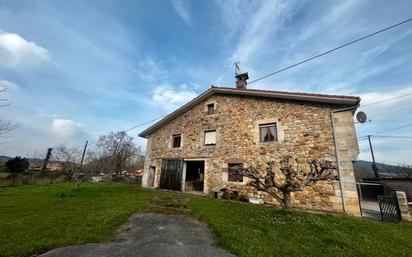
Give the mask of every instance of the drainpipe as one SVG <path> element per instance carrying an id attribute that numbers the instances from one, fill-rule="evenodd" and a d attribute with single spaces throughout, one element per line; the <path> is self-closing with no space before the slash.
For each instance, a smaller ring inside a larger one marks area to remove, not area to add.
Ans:
<path id="1" fill-rule="evenodd" d="M 336 159 L 337 163 L 337 169 L 339 180 L 339 185 L 341 193 L 342 203 L 343 211 L 346 215 L 347 211 L 345 197 L 344 191 L 343 188 L 343 183 L 340 170 L 340 163 L 339 159 L 338 148 L 336 140 L 336 135 L 334 117 L 334 113 L 350 110 L 355 109 L 359 107 L 359 103 L 358 105 L 351 107 L 335 110 L 334 110 L 330 112 L 331 118 L 332 127 L 334 144 L 335 150 Z"/>

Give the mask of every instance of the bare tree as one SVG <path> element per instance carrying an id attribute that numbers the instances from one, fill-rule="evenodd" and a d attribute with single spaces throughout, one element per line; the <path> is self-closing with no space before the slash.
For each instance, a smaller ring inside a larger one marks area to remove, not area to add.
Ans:
<path id="1" fill-rule="evenodd" d="M 81 151 L 79 148 L 69 147 L 65 145 L 60 145 L 54 148 L 53 159 L 61 163 L 63 172 L 73 181 L 75 182 L 74 189 L 79 189 L 80 185 L 87 177 L 88 173 L 83 172 L 77 167 L 77 163 L 78 163 L 81 157 Z"/>
<path id="2" fill-rule="evenodd" d="M 0 136 L 2 136 L 9 133 L 17 128 L 19 124 L 15 123 L 13 123 L 10 121 L 8 121 L 0 120 Z M 6 99 L 0 98 L 0 107 L 5 107 L 11 104 L 8 102 L 8 99 Z M 0 88 L 0 93 L 4 92 L 7 88 L 2 88 L 1 90 Z"/>
<path id="3" fill-rule="evenodd" d="M 0 136 L 2 136 L 9 133 L 14 130 L 18 127 L 18 125 L 17 123 L 13 123 L 9 121 L 4 121 L 0 120 Z"/>
<path id="4" fill-rule="evenodd" d="M 129 167 L 131 162 L 138 152 L 138 150 L 133 142 L 133 138 L 127 135 L 124 131 L 116 132 L 116 133 L 112 132 L 107 135 L 100 136 L 97 145 L 101 150 L 101 157 L 105 162 L 106 169 L 111 172 L 117 174 Z"/>
<path id="5" fill-rule="evenodd" d="M 145 158 L 144 153 L 141 147 L 137 145 L 136 150 L 136 154 L 130 158 L 129 163 L 127 169 L 130 170 L 135 170 L 140 169 L 144 167 L 144 162 Z"/>
<path id="6" fill-rule="evenodd" d="M 277 200 L 283 209 L 289 209 L 291 206 L 291 192 L 299 191 L 303 191 L 306 186 L 315 184 L 317 181 L 324 180 L 333 180 L 337 179 L 336 172 L 336 167 L 329 161 L 321 161 L 313 160 L 309 162 L 300 162 L 297 158 L 293 158 L 290 156 L 286 156 L 280 162 L 271 161 L 266 163 L 266 168 L 262 169 L 257 165 L 247 167 L 239 166 L 235 168 L 235 171 L 240 174 L 251 179 L 250 185 L 257 189 L 259 191 L 265 192 Z"/>

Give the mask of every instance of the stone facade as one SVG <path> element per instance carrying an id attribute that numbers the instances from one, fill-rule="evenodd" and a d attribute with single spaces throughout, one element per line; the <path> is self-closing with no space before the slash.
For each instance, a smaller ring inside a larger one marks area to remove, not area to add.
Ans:
<path id="1" fill-rule="evenodd" d="M 305 160 L 315 159 L 336 162 L 336 156 L 331 119 L 331 111 L 345 107 L 337 105 L 289 100 L 215 94 L 169 122 L 149 135 L 148 139 L 143 186 L 147 185 L 149 167 L 156 167 L 154 187 L 159 187 L 162 159 L 177 158 L 188 160 L 205 160 L 204 183 L 204 193 L 209 194 L 216 188 L 227 188 L 246 194 L 250 197 L 258 197 L 269 203 L 276 203 L 276 201 L 264 193 L 258 192 L 247 186 L 248 179 L 244 177 L 243 182 L 236 182 L 228 181 L 228 163 L 235 163 L 251 164 L 259 161 L 280 160 L 283 156 L 292 155 Z M 335 113 L 336 131 L 335 136 L 338 142 L 340 166 L 342 171 L 344 192 L 346 199 L 346 208 L 350 214 L 359 215 L 359 208 L 353 174 L 352 163 L 357 158 L 358 150 L 355 131 L 351 111 Z M 292 193 L 292 199 L 293 205 L 303 208 L 318 209 L 332 211 L 342 211 L 342 200 L 339 181 L 322 181 L 313 186 L 307 187 L 304 191 Z M 259 139 L 259 124 L 276 123 L 278 140 L 273 142 L 261 143 Z M 204 133 L 209 130 L 217 130 L 216 146 L 204 146 Z M 173 134 L 182 134 L 182 146 L 177 149 L 170 147 Z M 212 116 L 207 114 L 207 104 L 215 103 L 215 112 Z"/>

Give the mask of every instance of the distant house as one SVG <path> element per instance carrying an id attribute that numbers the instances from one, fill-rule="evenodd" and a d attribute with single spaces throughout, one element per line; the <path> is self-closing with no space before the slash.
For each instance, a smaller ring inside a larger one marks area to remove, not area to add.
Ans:
<path id="1" fill-rule="evenodd" d="M 376 178 L 375 174 L 372 168 L 372 162 L 365 161 L 361 161 L 363 160 L 354 163 L 354 168 L 356 181 L 359 183 L 359 187 L 362 191 L 362 194 L 367 197 L 372 196 L 376 201 L 377 195 L 381 195 L 390 191 L 403 191 L 406 193 L 409 204 L 412 206 L 412 168 L 403 166 L 389 165 L 381 163 L 376 163 L 378 171 L 377 172 L 380 177 Z M 375 187 L 372 185 L 377 185 Z"/>
<path id="2" fill-rule="evenodd" d="M 390 165 L 382 163 L 376 163 L 378 171 L 377 171 L 380 178 L 412 178 L 412 167 L 406 167 L 402 166 Z M 354 163 L 355 178 L 357 182 L 361 182 L 366 179 L 371 179 L 375 178 L 375 174 L 372 168 L 372 162 L 360 160 Z"/>
<path id="3" fill-rule="evenodd" d="M 47 164 L 46 169 L 53 172 L 56 171 L 62 171 L 64 168 L 64 164 L 60 162 L 56 162 L 50 161 Z M 43 166 L 43 161 L 31 162 L 33 161 L 29 160 L 30 161 L 29 170 L 36 171 L 41 171 Z M 75 165 L 74 163 L 73 165 Z"/>
<path id="4" fill-rule="evenodd" d="M 269 203 L 275 202 L 272 198 L 247 186 L 248 178 L 238 176 L 233 170 L 234 166 L 254 163 L 257 159 L 270 160 L 280 160 L 284 156 L 290 154 L 309 159 L 329 160 L 335 163 L 339 160 L 340 181 L 323 181 L 312 187 L 308 187 L 302 192 L 293 193 L 293 204 L 300 207 L 333 211 L 342 211 L 344 200 L 347 213 L 360 216 L 359 204 L 352 162 L 356 160 L 359 152 L 353 119 L 353 114 L 360 101 L 360 97 L 247 89 L 247 74 L 239 74 L 237 78 L 237 88 L 212 87 L 197 97 L 142 132 L 138 135 L 147 139 L 147 149 L 145 161 L 145 169 L 142 183 L 143 187 L 150 187 L 184 191 L 196 191 L 211 195 L 215 191 L 223 188 L 252 197 L 260 198 Z"/>

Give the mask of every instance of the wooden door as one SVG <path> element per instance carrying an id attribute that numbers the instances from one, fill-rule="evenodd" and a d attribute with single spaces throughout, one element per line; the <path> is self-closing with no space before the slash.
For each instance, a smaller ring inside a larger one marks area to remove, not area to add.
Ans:
<path id="1" fill-rule="evenodd" d="M 183 160 L 181 159 L 163 159 L 162 163 L 162 167 L 160 179 L 160 183 L 159 188 L 164 189 L 179 191 L 181 190 L 181 186 L 183 169 Z"/>

